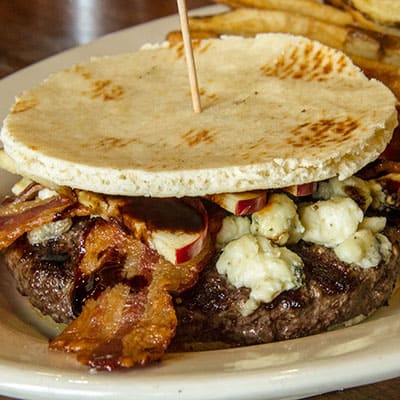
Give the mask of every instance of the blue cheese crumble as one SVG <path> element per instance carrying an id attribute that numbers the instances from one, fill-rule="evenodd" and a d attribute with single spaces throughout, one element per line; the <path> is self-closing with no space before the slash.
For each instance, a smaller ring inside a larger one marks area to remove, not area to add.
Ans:
<path id="1" fill-rule="evenodd" d="M 328 200 L 321 200 L 311 204 L 301 207 L 300 214 L 300 218 L 305 230 L 303 236 L 303 240 L 328 247 L 334 247 L 339 244 L 348 237 L 356 232 L 363 219 L 363 213 L 355 201 L 348 197 L 335 197 Z"/>
<path id="2" fill-rule="evenodd" d="M 386 225 L 386 217 L 368 217 L 364 215 L 368 208 L 378 209 L 382 203 L 383 194 L 379 184 L 352 177 L 343 181 L 333 178 L 319 184 L 318 190 L 313 195 L 315 201 L 298 205 L 285 193 L 272 193 L 265 207 L 248 217 L 230 215 L 223 220 L 222 227 L 217 236 L 217 245 L 222 251 L 217 263 L 218 272 L 225 275 L 230 283 L 238 288 L 243 287 L 250 289 L 249 298 L 242 308 L 242 315 L 248 315 L 255 311 L 261 303 L 268 303 L 284 291 L 301 287 L 303 280 L 303 263 L 299 256 L 285 246 L 296 243 L 300 240 L 331 248 L 340 260 L 349 264 L 355 264 L 363 268 L 377 267 L 382 260 L 388 263 L 393 249 L 389 240 L 381 233 Z"/>
<path id="3" fill-rule="evenodd" d="M 251 232 L 254 234 L 259 234 L 268 238 L 278 245 L 284 245 L 298 242 L 301 238 L 304 232 L 304 228 L 300 221 L 297 211 L 297 207 L 293 200 L 285 194 L 281 193 L 270 194 L 266 207 L 252 214 Z"/>
<path id="4" fill-rule="evenodd" d="M 242 306 L 241 313 L 245 316 L 249 315 L 258 308 L 261 303 L 266 303 L 270 302 L 281 293 L 286 290 L 298 288 L 302 285 L 302 272 L 303 262 L 299 256 L 287 248 L 274 245 L 270 240 L 262 236 L 247 234 L 228 243 L 218 260 L 216 264 L 217 271 L 221 274 L 225 274 L 231 284 L 238 288 L 245 287 L 250 289 L 250 293 L 248 301 Z"/>

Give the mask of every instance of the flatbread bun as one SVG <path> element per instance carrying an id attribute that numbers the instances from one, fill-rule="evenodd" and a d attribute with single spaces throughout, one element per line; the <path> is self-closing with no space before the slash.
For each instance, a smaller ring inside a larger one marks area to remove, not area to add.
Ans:
<path id="1" fill-rule="evenodd" d="M 94 59 L 53 75 L 40 85 L 20 95 L 3 125 L 1 136 L 5 151 L 14 162 L 20 174 L 68 186 L 108 194 L 166 196 L 198 196 L 208 194 L 275 188 L 321 180 L 334 176 L 346 178 L 377 157 L 385 148 L 397 123 L 396 98 L 381 82 L 369 79 L 341 52 L 305 38 L 282 34 L 264 34 L 253 38 L 229 37 L 195 42 L 194 47 L 203 111 L 197 114 L 193 112 L 186 65 L 182 45 L 149 45 L 135 53 Z"/>

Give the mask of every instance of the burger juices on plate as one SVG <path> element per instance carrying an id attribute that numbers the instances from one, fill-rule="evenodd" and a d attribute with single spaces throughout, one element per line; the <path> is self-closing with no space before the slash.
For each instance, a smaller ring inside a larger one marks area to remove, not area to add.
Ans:
<path id="1" fill-rule="evenodd" d="M 231 37 L 194 42 L 203 111 L 197 115 L 192 112 L 182 45 L 146 46 L 136 53 L 94 59 L 58 73 L 18 97 L 2 128 L 1 166 L 23 177 L 0 207 L 0 242 L 6 265 L 15 278 L 19 290 L 40 312 L 68 325 L 60 335 L 50 339 L 50 349 L 77 353 L 78 361 L 98 369 L 127 368 L 160 359 L 169 347 L 176 350 L 205 349 L 263 343 L 318 333 L 341 324 L 357 322 L 388 302 L 399 274 L 396 182 L 382 165 L 366 167 L 384 151 L 397 124 L 396 98 L 381 82 L 367 79 L 343 53 L 307 39 L 283 34 L 266 34 L 250 39 Z"/>

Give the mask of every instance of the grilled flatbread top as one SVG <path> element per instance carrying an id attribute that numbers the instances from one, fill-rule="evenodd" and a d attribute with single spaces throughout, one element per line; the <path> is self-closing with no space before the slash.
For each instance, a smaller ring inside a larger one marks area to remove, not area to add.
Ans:
<path id="1" fill-rule="evenodd" d="M 195 42 L 194 46 L 203 110 L 200 114 L 193 113 L 186 67 L 182 45 L 147 46 L 136 53 L 94 59 L 53 75 L 40 85 L 21 94 L 4 123 L 1 135 L 5 151 L 15 163 L 19 173 L 63 185 L 109 194 L 165 196 L 194 196 L 217 193 L 281 187 L 325 179 L 336 175 L 346 178 L 377 157 L 387 145 L 397 122 L 396 99 L 390 91 L 378 81 L 370 80 L 342 53 L 305 38 L 282 34 L 265 34 L 252 38 L 229 37 Z"/>

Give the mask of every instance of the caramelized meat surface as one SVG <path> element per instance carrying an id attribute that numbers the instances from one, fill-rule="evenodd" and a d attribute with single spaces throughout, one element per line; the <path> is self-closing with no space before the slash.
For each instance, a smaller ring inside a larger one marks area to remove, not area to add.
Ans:
<path id="1" fill-rule="evenodd" d="M 365 269 L 352 265 L 345 264 L 338 259 L 332 250 L 318 246 L 300 242 L 291 248 L 304 260 L 305 284 L 299 289 L 284 292 L 270 303 L 262 305 L 249 316 L 243 316 L 240 311 L 240 306 L 248 299 L 248 289 L 236 289 L 211 265 L 203 271 L 196 286 L 175 300 L 178 319 L 178 327 L 173 345 L 174 349 L 182 350 L 215 348 L 215 344 L 229 347 L 264 343 L 306 336 L 321 332 L 360 316 L 367 316 L 378 308 L 386 304 L 394 288 L 394 283 L 400 272 L 399 249 L 399 228 L 392 226 L 385 231 L 393 245 L 393 253 L 389 264 L 381 263 L 378 267 Z"/>

